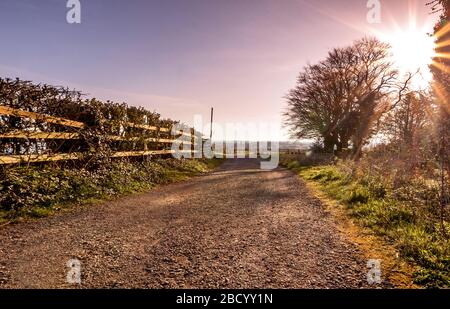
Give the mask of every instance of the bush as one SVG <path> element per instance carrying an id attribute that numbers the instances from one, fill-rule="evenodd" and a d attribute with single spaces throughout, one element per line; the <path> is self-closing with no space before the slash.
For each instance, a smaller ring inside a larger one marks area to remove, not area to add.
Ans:
<path id="1" fill-rule="evenodd" d="M 106 198 L 150 189 L 156 185 L 168 182 L 199 173 L 207 171 L 208 167 L 205 162 L 194 160 L 158 159 L 154 161 L 146 160 L 142 162 L 123 160 L 115 161 L 107 166 L 100 166 L 97 170 L 75 169 L 69 169 L 57 166 L 29 167 L 11 167 L 2 169 L 2 178 L 0 182 L 0 210 L 7 212 L 10 218 L 26 215 L 42 215 L 48 210 L 62 204 L 84 201 L 91 198 Z"/>
<path id="2" fill-rule="evenodd" d="M 363 203 L 363 204 L 367 203 L 370 197 L 370 193 L 368 189 L 365 187 L 358 185 L 357 185 L 350 189 L 348 194 L 344 199 L 347 203 L 351 204 L 358 203 Z"/>
<path id="3" fill-rule="evenodd" d="M 287 168 L 292 169 L 298 169 L 300 167 L 300 163 L 297 161 L 293 161 L 289 163 L 288 162 Z"/>
<path id="4" fill-rule="evenodd" d="M 335 168 L 332 166 L 326 166 L 319 168 L 315 169 L 311 169 L 311 173 L 307 175 L 308 179 L 324 182 L 331 182 L 345 179 L 344 175 Z"/>

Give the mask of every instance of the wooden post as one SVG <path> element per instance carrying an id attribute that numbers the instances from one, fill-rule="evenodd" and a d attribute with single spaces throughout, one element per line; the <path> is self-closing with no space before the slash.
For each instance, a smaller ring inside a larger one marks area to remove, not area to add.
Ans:
<path id="1" fill-rule="evenodd" d="M 213 119 L 214 113 L 214 109 L 212 106 L 211 111 L 211 120 L 210 135 L 210 139 L 212 142 L 213 126 Z"/>

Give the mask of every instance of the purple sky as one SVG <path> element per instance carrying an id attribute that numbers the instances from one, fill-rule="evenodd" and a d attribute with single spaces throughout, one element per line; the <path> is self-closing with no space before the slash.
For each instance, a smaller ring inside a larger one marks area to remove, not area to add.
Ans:
<path id="1" fill-rule="evenodd" d="M 394 21 L 402 27 L 407 28 L 410 8 L 416 8 L 418 24 L 430 23 L 433 18 L 424 4 L 430 0 L 382 0 L 382 24 L 372 26 L 366 22 L 367 0 L 158 0 L 82 0 L 82 24 L 76 25 L 66 23 L 66 0 L 0 0 L 0 36 L 2 40 L 0 52 L 0 76 L 14 77 L 76 88 L 96 98 L 113 100 L 141 106 L 160 112 L 163 116 L 192 123 L 194 114 L 203 114 L 208 120 L 209 108 L 214 105 L 217 122 L 255 122 L 280 123 L 285 105 L 283 95 L 294 85 L 297 74 L 306 63 L 321 60 L 330 48 L 349 44 L 354 40 L 370 34 L 369 27 L 386 32 L 394 29 Z M 287 136 L 283 131 L 275 135 L 285 140 Z"/>

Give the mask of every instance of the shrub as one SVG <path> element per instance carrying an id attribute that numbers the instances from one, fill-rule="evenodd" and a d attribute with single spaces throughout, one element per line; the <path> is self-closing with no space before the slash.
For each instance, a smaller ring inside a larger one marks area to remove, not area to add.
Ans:
<path id="1" fill-rule="evenodd" d="M 359 203 L 364 203 L 364 204 L 368 202 L 370 195 L 370 194 L 369 190 L 365 187 L 358 185 L 357 185 L 352 188 L 349 191 L 347 195 L 343 200 L 350 204 Z"/>
<path id="2" fill-rule="evenodd" d="M 70 169 L 56 166 L 52 167 L 48 166 L 38 167 L 34 166 L 26 167 L 10 167 L 1 171 L 2 177 L 0 181 L 0 210 L 8 212 L 11 218 L 23 215 L 42 215 L 46 213 L 45 209 L 49 209 L 61 204 L 81 202 L 91 198 L 103 198 L 146 190 L 158 184 L 172 181 L 177 179 L 181 176 L 186 176 L 207 171 L 208 167 L 204 162 L 195 160 L 158 159 L 154 161 L 149 160 L 139 161 L 120 160 L 111 162 L 108 166 L 100 166 L 97 170 L 75 169 Z"/>
<path id="3" fill-rule="evenodd" d="M 293 161 L 289 163 L 288 162 L 287 168 L 292 169 L 296 169 L 300 167 L 300 163 L 299 162 L 295 160 L 296 161 Z"/>

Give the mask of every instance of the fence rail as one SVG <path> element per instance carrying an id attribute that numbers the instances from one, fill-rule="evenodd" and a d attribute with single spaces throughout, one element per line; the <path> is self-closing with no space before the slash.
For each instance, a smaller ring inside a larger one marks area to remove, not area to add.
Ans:
<path id="1" fill-rule="evenodd" d="M 86 125 L 84 123 L 57 117 L 45 115 L 33 112 L 25 111 L 4 106 L 0 106 L 0 115 L 13 116 L 27 118 L 31 118 L 31 119 L 43 121 L 49 123 L 62 125 L 77 128 L 82 128 Z"/>
<path id="2" fill-rule="evenodd" d="M 157 137 L 151 137 L 111 135 L 102 136 L 108 141 L 127 142 L 142 142 L 144 149 L 128 151 L 113 151 L 109 156 L 113 158 L 145 156 L 160 155 L 165 155 L 174 153 L 175 151 L 171 149 L 150 149 L 146 143 L 160 145 L 170 145 L 176 142 L 175 136 L 171 136 L 171 128 L 160 127 L 148 125 L 131 123 L 127 123 L 126 127 L 140 129 L 157 133 Z M 84 158 L 93 154 L 92 152 L 71 152 L 67 153 L 61 152 L 49 153 L 45 151 L 42 153 L 18 154 L 8 154 L 0 155 L 0 165 L 27 163 L 46 162 L 77 160 Z M 85 138 L 82 133 L 74 132 L 48 132 L 38 131 L 34 130 L 15 130 L 11 132 L 4 132 L 0 133 L 0 144 L 5 141 L 28 140 L 50 141 L 53 140 L 81 141 Z M 68 119 L 31 112 L 0 105 L 0 116 L 9 116 L 23 118 L 27 118 L 52 124 L 60 125 L 64 127 L 75 128 L 81 130 L 89 128 L 85 123 Z M 194 130 L 190 127 L 189 130 L 176 132 L 176 136 L 180 136 L 184 135 L 190 137 L 190 141 L 184 140 L 179 144 L 191 145 L 191 150 L 186 152 L 196 153 L 192 148 L 198 141 L 198 137 L 193 134 Z M 166 137 L 159 137 L 159 132 L 169 136 Z"/>
<path id="3" fill-rule="evenodd" d="M 20 131 L 15 132 L 0 134 L 0 139 L 51 139 L 74 140 L 78 140 L 82 138 L 79 133 L 52 132 L 36 132 Z M 106 138 L 110 140 L 121 141 L 138 141 L 143 139 L 136 137 L 127 138 L 119 136 L 107 136 Z M 172 143 L 176 140 L 173 139 L 157 138 L 149 138 L 142 140 L 146 142 L 159 143 Z M 184 144 L 191 144 L 188 142 L 184 142 Z"/>

